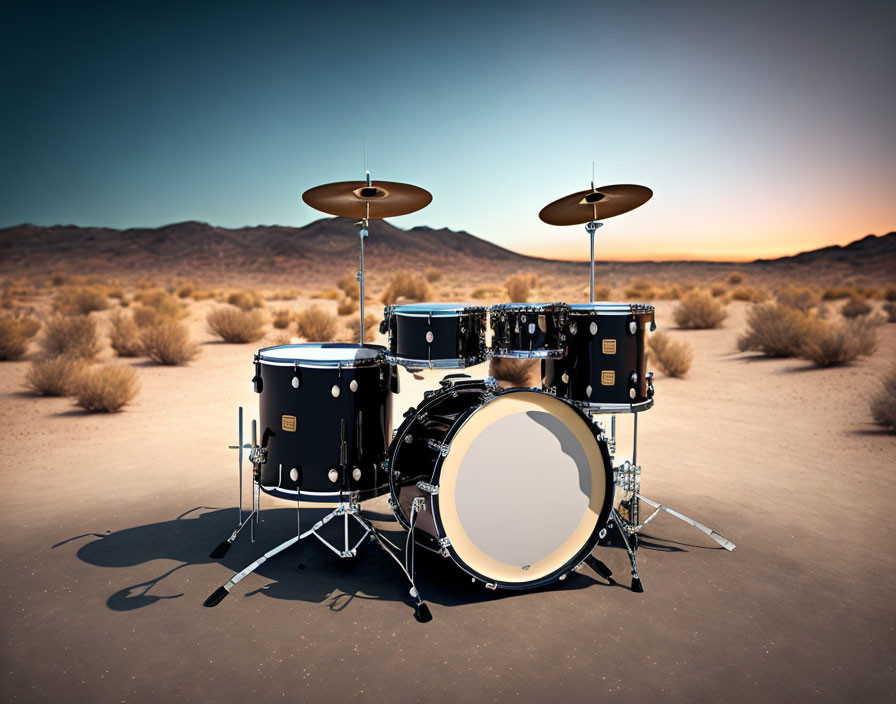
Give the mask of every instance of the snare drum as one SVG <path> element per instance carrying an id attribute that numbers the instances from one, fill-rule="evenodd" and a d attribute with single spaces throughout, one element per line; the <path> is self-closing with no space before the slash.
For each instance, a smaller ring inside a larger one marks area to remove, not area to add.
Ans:
<path id="1" fill-rule="evenodd" d="M 259 396 L 261 438 L 259 443 L 265 458 L 260 471 L 261 490 L 281 498 L 308 501 L 332 502 L 347 494 L 355 494 L 360 500 L 388 493 L 388 479 L 382 467 L 391 434 L 392 395 L 397 372 L 386 360 L 382 346 L 333 343 L 309 343 L 270 347 L 259 350 L 255 357 L 255 389 Z"/>
<path id="2" fill-rule="evenodd" d="M 380 329 L 383 333 L 388 332 L 389 342 L 388 362 L 414 369 L 430 368 L 445 369 L 463 368 L 481 363 L 486 359 L 485 337 L 486 309 L 481 306 L 472 306 L 461 303 L 422 303 L 390 306 L 386 307 Z"/>
<path id="3" fill-rule="evenodd" d="M 653 392 L 652 375 L 646 371 L 646 329 L 655 329 L 654 307 L 648 304 L 610 303 L 594 303 L 570 305 L 568 332 L 568 355 L 562 359 L 544 361 L 542 367 L 544 388 L 561 397 L 587 404 L 593 412 L 604 413 L 636 412 L 653 406 Z"/>
<path id="4" fill-rule="evenodd" d="M 490 309 L 490 323 L 493 333 L 491 344 L 491 355 L 497 357 L 522 358 L 537 358 L 560 357 L 564 356 L 567 343 L 567 324 L 569 312 L 569 305 L 562 303 L 510 303 L 494 305 Z"/>

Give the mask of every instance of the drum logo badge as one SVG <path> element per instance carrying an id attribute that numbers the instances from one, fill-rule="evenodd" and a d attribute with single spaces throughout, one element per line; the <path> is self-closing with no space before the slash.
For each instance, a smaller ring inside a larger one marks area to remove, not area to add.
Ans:
<path id="1" fill-rule="evenodd" d="M 607 371 L 601 371 L 601 384 L 605 386 L 613 386 L 615 383 L 615 371 L 611 370 Z"/>
<path id="2" fill-rule="evenodd" d="M 611 355 L 616 353 L 617 343 L 616 339 L 604 339 L 602 342 L 602 350 L 603 354 Z"/>
<path id="3" fill-rule="evenodd" d="M 295 416 L 289 415 L 282 415 L 282 429 L 285 431 L 295 432 L 297 427 L 297 420 Z"/>

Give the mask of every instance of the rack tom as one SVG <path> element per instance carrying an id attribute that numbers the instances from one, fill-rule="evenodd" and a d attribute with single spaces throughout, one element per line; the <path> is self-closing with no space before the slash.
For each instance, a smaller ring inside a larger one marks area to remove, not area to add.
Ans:
<path id="1" fill-rule="evenodd" d="M 569 312 L 569 305 L 562 303 L 508 303 L 495 305 L 490 308 L 490 324 L 493 334 L 490 348 L 492 356 L 508 358 L 543 358 L 562 357 L 565 353 L 567 342 L 567 328 Z"/>
<path id="2" fill-rule="evenodd" d="M 601 303 L 571 304 L 569 312 L 568 337 L 568 354 L 563 359 L 546 359 L 542 365 L 544 388 L 560 397 L 586 404 L 593 412 L 602 413 L 636 412 L 653 406 L 653 392 L 652 375 L 646 370 L 646 331 L 655 329 L 655 314 L 653 305 L 634 303 Z"/>
<path id="3" fill-rule="evenodd" d="M 388 361 L 392 363 L 415 369 L 429 368 L 446 369 L 466 368 L 483 362 L 487 358 L 485 344 L 486 310 L 483 306 L 472 306 L 461 303 L 422 303 L 389 306 L 385 308 L 383 321 L 380 326 L 381 332 L 388 333 L 389 345 Z"/>

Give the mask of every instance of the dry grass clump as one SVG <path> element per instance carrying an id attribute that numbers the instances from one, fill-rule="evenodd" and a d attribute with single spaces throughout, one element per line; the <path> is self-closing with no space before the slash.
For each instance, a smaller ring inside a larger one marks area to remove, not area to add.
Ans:
<path id="1" fill-rule="evenodd" d="M 668 376 L 675 377 L 684 377 L 689 370 L 693 359 L 693 351 L 686 341 L 674 340 L 666 333 L 660 332 L 651 335 L 648 341 L 648 346 L 650 353 L 650 359 L 655 361 L 659 369 Z"/>
<path id="2" fill-rule="evenodd" d="M 264 320 L 262 314 L 256 310 L 243 311 L 232 305 L 217 306 L 208 313 L 206 320 L 211 332 L 221 338 L 224 342 L 233 343 L 246 343 L 256 341 L 264 335 Z"/>
<path id="3" fill-rule="evenodd" d="M 47 320 L 39 342 L 47 357 L 55 357 L 63 355 L 84 359 L 93 359 L 99 352 L 101 348 L 94 320 L 86 316 L 73 316 L 55 315 Z"/>
<path id="4" fill-rule="evenodd" d="M 747 329 L 737 342 L 739 351 L 756 351 L 771 357 L 792 357 L 801 355 L 803 343 L 813 327 L 823 322 L 796 309 L 774 302 L 754 305 L 747 314 Z"/>
<path id="5" fill-rule="evenodd" d="M 474 299 L 488 299 L 500 297 L 503 291 L 500 288 L 492 286 L 477 286 L 471 293 L 471 297 Z"/>
<path id="6" fill-rule="evenodd" d="M 272 319 L 273 327 L 277 329 L 284 329 L 288 328 L 291 321 L 292 321 L 293 315 L 291 311 L 287 309 L 278 309 L 272 313 Z"/>
<path id="7" fill-rule="evenodd" d="M 159 323 L 167 317 L 154 309 L 143 305 L 136 305 L 132 311 L 132 319 L 139 328 L 146 328 Z"/>
<path id="8" fill-rule="evenodd" d="M 337 281 L 337 287 L 350 299 L 356 301 L 360 299 L 360 282 L 358 281 L 354 272 L 349 272 L 340 277 Z"/>
<path id="9" fill-rule="evenodd" d="M 143 307 L 151 309 L 160 316 L 177 319 L 186 316 L 186 311 L 176 296 L 161 288 L 153 288 L 139 291 L 134 297 L 137 302 L 141 303 Z M 136 320 L 136 311 L 135 313 L 135 321 L 139 326 L 141 322 Z M 147 324 L 155 324 L 155 320 Z"/>
<path id="10" fill-rule="evenodd" d="M 536 360 L 504 358 L 493 357 L 489 362 L 489 370 L 488 375 L 496 379 L 502 388 L 512 387 L 517 388 L 526 388 L 540 386 L 540 363 Z"/>
<path id="11" fill-rule="evenodd" d="M 892 323 L 896 323 L 896 302 L 886 302 L 883 306 L 883 310 L 887 316 L 887 322 Z"/>
<path id="12" fill-rule="evenodd" d="M 350 298 L 347 298 L 338 304 L 337 309 L 337 314 L 341 316 L 348 315 L 358 310 L 358 302 Z"/>
<path id="13" fill-rule="evenodd" d="M 801 345 L 800 356 L 810 360 L 820 367 L 827 367 L 845 364 L 859 357 L 873 354 L 877 346 L 877 331 L 875 326 L 866 320 L 860 320 L 833 324 L 821 321 L 811 326 Z"/>
<path id="14" fill-rule="evenodd" d="M 184 282 L 176 291 L 176 295 L 180 298 L 188 298 L 193 296 L 197 289 L 196 285 L 192 282 Z"/>
<path id="15" fill-rule="evenodd" d="M 68 278 L 66 275 L 59 273 L 53 273 L 50 280 L 51 286 L 56 287 L 62 286 L 67 282 Z"/>
<path id="16" fill-rule="evenodd" d="M 425 275 L 426 281 L 430 283 L 435 283 L 441 280 L 443 276 L 442 271 L 433 267 L 426 268 Z"/>
<path id="17" fill-rule="evenodd" d="M 856 297 L 852 297 L 844 303 L 840 311 L 843 316 L 847 318 L 855 318 L 861 316 L 867 315 L 872 312 L 872 307 L 866 301 Z"/>
<path id="18" fill-rule="evenodd" d="M 885 300 L 889 302 L 896 302 L 896 285 L 887 285 L 882 292 L 882 295 Z"/>
<path id="19" fill-rule="evenodd" d="M 731 293 L 732 300 L 743 301 L 757 303 L 765 302 L 768 298 L 768 292 L 764 289 L 756 287 L 741 287 L 734 289 Z"/>
<path id="20" fill-rule="evenodd" d="M 632 279 L 624 289 L 624 296 L 629 299 L 646 300 L 652 300 L 656 298 L 658 293 L 657 286 L 651 281 L 644 279 Z"/>
<path id="21" fill-rule="evenodd" d="M 183 323 L 170 319 L 166 319 L 145 329 L 139 334 L 144 353 L 157 363 L 165 365 L 177 365 L 186 363 L 195 357 L 199 350 L 198 346 L 190 340 L 188 328 Z"/>
<path id="22" fill-rule="evenodd" d="M 896 431 L 896 366 L 893 366 L 885 376 L 881 385 L 877 393 L 871 398 L 871 412 L 874 419 L 877 423 Z"/>
<path id="23" fill-rule="evenodd" d="M 40 323 L 32 318 L 19 318 L 8 314 L 0 316 L 0 361 L 9 361 L 21 358 L 27 350 L 28 342 L 37 332 L 40 328 Z"/>
<path id="24" fill-rule="evenodd" d="M 297 298 L 301 295 L 301 291 L 298 289 L 278 289 L 265 296 L 266 300 L 292 300 Z"/>
<path id="25" fill-rule="evenodd" d="M 255 290 L 243 290 L 230 293 L 226 302 L 244 311 L 252 310 L 256 308 L 260 308 L 264 306 L 264 300 Z"/>
<path id="26" fill-rule="evenodd" d="M 398 270 L 393 275 L 382 297 L 382 302 L 386 305 L 391 305 L 402 299 L 407 301 L 418 302 L 427 300 L 429 293 L 429 289 L 424 278 L 408 270 Z"/>
<path id="27" fill-rule="evenodd" d="M 817 292 L 812 289 L 793 286 L 788 286 L 778 292 L 776 299 L 778 303 L 784 305 L 806 312 L 820 303 L 820 298 Z"/>
<path id="28" fill-rule="evenodd" d="M 849 298 L 852 294 L 850 289 L 843 287 L 832 287 L 824 290 L 821 297 L 825 301 L 837 300 Z"/>
<path id="29" fill-rule="evenodd" d="M 38 395 L 51 396 L 66 396 L 72 394 L 89 366 L 88 362 L 84 360 L 67 356 L 62 356 L 33 362 L 26 375 L 26 383 L 29 388 Z"/>
<path id="30" fill-rule="evenodd" d="M 344 292 L 338 289 L 326 289 L 317 292 L 311 295 L 311 299 L 318 299 L 340 301 L 344 296 Z"/>
<path id="31" fill-rule="evenodd" d="M 73 391 L 77 405 L 91 412 L 111 412 L 119 410 L 135 397 L 139 389 L 139 381 L 133 368 L 123 365 L 113 365 L 85 370 L 78 380 Z"/>
<path id="32" fill-rule="evenodd" d="M 322 342 L 331 341 L 336 335 L 338 331 L 338 326 L 335 318 L 317 306 L 310 306 L 296 315 L 297 328 L 299 335 L 309 341 Z"/>
<path id="33" fill-rule="evenodd" d="M 110 345 L 119 357 L 136 357 L 143 354 L 143 344 L 140 337 L 140 329 L 134 320 L 133 316 L 117 311 L 110 317 Z"/>
<path id="34" fill-rule="evenodd" d="M 108 303 L 106 291 L 99 286 L 70 289 L 65 289 L 56 295 L 54 302 L 54 309 L 67 315 L 86 315 L 94 311 L 106 310 Z"/>
<path id="35" fill-rule="evenodd" d="M 364 342 L 374 342 L 381 318 L 371 314 L 365 314 L 365 321 Z M 346 333 L 342 339 L 351 342 L 356 342 L 359 334 L 360 315 L 356 315 L 346 321 L 346 325 L 345 329 Z"/>
<path id="36" fill-rule="evenodd" d="M 523 303 L 527 302 L 532 288 L 537 284 L 537 279 L 534 274 L 517 273 L 509 277 L 505 282 L 505 287 L 509 301 L 519 303 Z"/>
<path id="37" fill-rule="evenodd" d="M 744 280 L 744 275 L 739 272 L 732 272 L 727 278 L 727 283 L 734 286 L 742 284 Z"/>
<path id="38" fill-rule="evenodd" d="M 724 305 L 702 290 L 692 290 L 683 295 L 673 314 L 677 325 L 682 328 L 695 329 L 710 329 L 720 327 L 727 315 Z"/>
<path id="39" fill-rule="evenodd" d="M 716 284 L 711 286 L 710 292 L 713 297 L 718 298 L 724 296 L 728 291 L 727 285 L 722 284 Z"/>

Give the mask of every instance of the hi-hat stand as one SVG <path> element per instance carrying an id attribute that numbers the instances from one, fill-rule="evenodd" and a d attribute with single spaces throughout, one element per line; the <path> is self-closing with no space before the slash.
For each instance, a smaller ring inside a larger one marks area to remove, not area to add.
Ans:
<path id="1" fill-rule="evenodd" d="M 431 612 L 416 586 L 414 576 L 414 540 L 409 541 L 405 548 L 404 562 L 397 556 L 398 550 L 361 512 L 358 494 L 351 492 L 340 498 L 338 505 L 306 531 L 301 531 L 300 491 L 296 493 L 297 534 L 267 552 L 235 575 L 206 599 L 203 606 L 214 607 L 225 598 L 233 587 L 271 558 L 291 547 L 303 539 L 313 536 L 341 558 L 352 558 L 357 556 L 358 550 L 366 539 L 377 543 L 399 565 L 411 586 L 410 595 L 414 601 L 415 619 L 424 623 L 432 620 Z M 256 445 L 256 423 L 253 419 L 252 445 L 244 445 L 242 441 L 243 410 L 240 406 L 238 413 L 239 433 L 239 443 L 230 449 L 238 449 L 239 475 L 239 519 L 236 528 L 231 535 L 211 552 L 210 557 L 217 559 L 224 556 L 245 525 L 257 524 L 260 511 L 260 467 L 266 460 L 266 450 Z M 242 457 L 244 448 L 250 448 L 250 459 L 252 463 L 253 505 L 250 514 L 243 520 L 242 497 Z M 343 542 L 341 547 L 332 543 L 319 532 L 331 519 L 343 517 Z M 353 519 L 364 529 L 361 537 L 352 544 L 349 535 L 349 518 Z M 421 498 L 412 505 L 411 526 L 419 511 L 425 510 L 425 504 Z M 298 472 L 293 468 L 291 477 L 295 482 L 298 478 Z"/>

